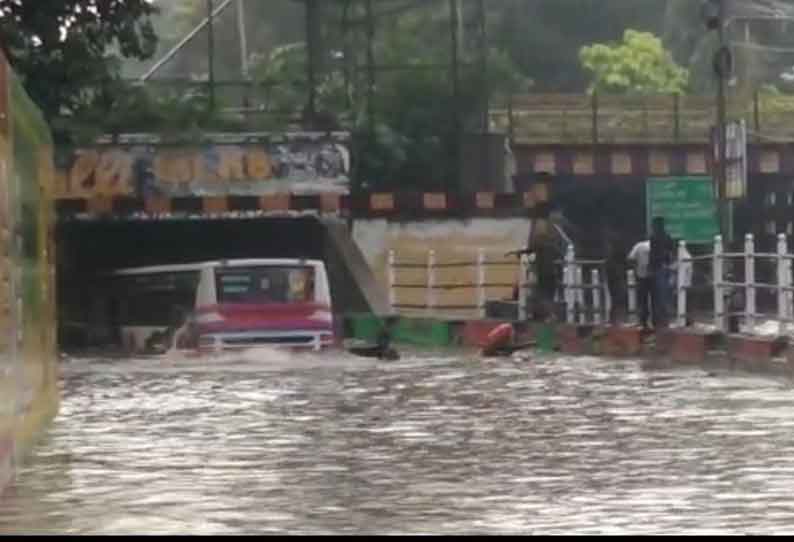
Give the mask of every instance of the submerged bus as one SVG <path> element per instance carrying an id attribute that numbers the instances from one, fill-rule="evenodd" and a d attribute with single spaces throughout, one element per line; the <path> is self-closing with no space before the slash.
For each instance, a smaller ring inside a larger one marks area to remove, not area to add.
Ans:
<path id="1" fill-rule="evenodd" d="M 151 353 L 174 349 L 204 353 L 264 346 L 319 350 L 337 345 L 329 284 L 324 263 L 316 260 L 257 259 L 201 262 L 190 264 L 121 269 L 112 273 L 107 282 L 109 322 L 117 342 L 129 353 Z"/>

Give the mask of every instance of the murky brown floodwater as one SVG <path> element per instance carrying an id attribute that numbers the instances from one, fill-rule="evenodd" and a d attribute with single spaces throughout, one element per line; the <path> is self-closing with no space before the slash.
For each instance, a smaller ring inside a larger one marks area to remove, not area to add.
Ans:
<path id="1" fill-rule="evenodd" d="M 78 360 L 63 365 L 64 395 L 60 417 L 0 505 L 0 533 L 692 533 L 785 533 L 794 529 L 794 391 L 788 381 L 734 374 L 711 376 L 700 370 L 647 373 L 634 362 L 542 358 L 533 363 L 506 360 L 489 364 L 448 354 L 383 365 L 353 360 L 227 360 L 216 365 L 178 362 Z"/>

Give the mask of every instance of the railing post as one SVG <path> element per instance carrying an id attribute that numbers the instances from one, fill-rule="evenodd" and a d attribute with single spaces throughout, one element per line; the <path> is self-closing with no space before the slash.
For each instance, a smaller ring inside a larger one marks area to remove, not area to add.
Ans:
<path id="1" fill-rule="evenodd" d="M 434 250 L 428 250 L 427 269 L 427 288 L 426 299 L 427 311 L 432 314 L 432 312 L 435 307 L 436 294 L 435 290 L 436 278 L 436 259 Z"/>
<path id="2" fill-rule="evenodd" d="M 631 323 L 635 323 L 639 322 L 637 311 L 637 283 L 634 270 L 628 270 L 627 275 L 627 294 L 628 310 L 630 318 L 629 320 Z"/>
<path id="3" fill-rule="evenodd" d="M 573 245 L 568 245 L 565 256 L 564 271 L 564 275 L 565 289 L 564 294 L 566 305 L 566 322 L 572 325 L 575 321 L 575 275 L 574 266 L 575 254 Z"/>
<path id="4" fill-rule="evenodd" d="M 755 262 L 755 254 L 754 239 L 752 234 L 747 234 L 745 238 L 744 257 L 745 255 L 745 322 L 748 330 L 751 334 L 755 328 L 756 306 Z"/>
<path id="5" fill-rule="evenodd" d="M 486 318 L 486 291 L 485 287 L 486 283 L 486 258 L 484 249 L 478 249 L 477 266 L 477 286 L 479 314 L 481 318 Z"/>
<path id="6" fill-rule="evenodd" d="M 388 293 L 390 313 L 394 311 L 397 304 L 396 293 L 396 271 L 395 267 L 396 263 L 395 250 L 389 250 L 388 257 L 388 270 L 387 268 L 388 286 L 389 291 Z"/>
<path id="7" fill-rule="evenodd" d="M 599 291 L 603 292 L 605 323 L 612 323 L 613 309 L 613 304 L 612 293 L 609 287 L 609 280 L 608 273 L 605 265 L 604 272 L 604 279 L 602 283 L 602 287 Z"/>
<path id="8" fill-rule="evenodd" d="M 578 307 L 579 323 L 583 325 L 586 323 L 587 313 L 585 304 L 583 270 L 582 266 L 577 264 L 575 267 L 576 271 L 576 303 Z"/>
<path id="9" fill-rule="evenodd" d="M 527 284 L 529 260 L 528 255 L 522 255 L 520 260 L 518 306 L 518 319 L 522 322 L 528 320 L 527 309 Z"/>
<path id="10" fill-rule="evenodd" d="M 725 319 L 725 301 L 723 295 L 724 288 L 723 283 L 724 279 L 723 274 L 723 245 L 722 236 L 719 235 L 715 237 L 714 245 L 712 269 L 714 293 L 714 324 L 718 331 L 722 332 L 726 332 Z"/>
<path id="11" fill-rule="evenodd" d="M 685 286 L 687 276 L 685 264 L 689 263 L 691 266 L 691 261 L 687 261 L 686 255 L 687 253 L 686 246 L 686 242 L 682 240 L 678 244 L 677 265 L 677 325 L 680 327 L 686 327 L 687 299 L 687 289 Z"/>
<path id="12" fill-rule="evenodd" d="M 593 321 L 594 325 L 601 325 L 602 321 L 601 306 L 601 289 L 600 278 L 598 269 L 593 269 L 591 273 L 592 298 L 593 302 Z"/>
<path id="13" fill-rule="evenodd" d="M 786 265 L 789 261 L 787 257 L 788 249 L 787 238 L 785 234 L 779 234 L 777 241 L 777 293 L 778 315 L 781 328 L 790 318 L 788 303 L 788 289 L 790 286 L 790 274 L 787 273 L 788 270 Z"/>
<path id="14" fill-rule="evenodd" d="M 791 289 L 794 284 L 794 278 L 792 275 L 792 271 L 793 263 L 790 255 L 787 254 L 784 265 L 784 272 L 785 284 L 787 288 L 785 296 L 785 301 L 787 314 L 790 319 L 794 320 L 794 293 Z"/>

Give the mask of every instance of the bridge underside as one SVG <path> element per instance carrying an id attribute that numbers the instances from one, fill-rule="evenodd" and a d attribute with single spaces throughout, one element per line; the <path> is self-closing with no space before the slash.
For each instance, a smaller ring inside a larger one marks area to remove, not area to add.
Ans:
<path id="1" fill-rule="evenodd" d="M 87 274 L 124 267 L 185 263 L 216 259 L 285 257 L 290 258 L 319 258 L 323 256 L 323 228 L 319 220 L 308 218 L 267 218 L 248 220 L 222 220 L 98 221 L 70 222 L 61 224 L 58 231 L 59 269 L 68 275 Z"/>

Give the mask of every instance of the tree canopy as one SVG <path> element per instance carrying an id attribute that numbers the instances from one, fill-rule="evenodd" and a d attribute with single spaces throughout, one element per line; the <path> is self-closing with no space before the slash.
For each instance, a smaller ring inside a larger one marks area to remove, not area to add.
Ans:
<path id="1" fill-rule="evenodd" d="M 38 0 L 32 1 L 0 0 L 0 38 L 12 65 L 21 78 L 29 94 L 49 118 L 64 114 L 73 114 L 99 100 L 108 100 L 107 90 L 118 74 L 121 58 L 147 58 L 154 53 L 157 40 L 150 17 L 157 12 L 157 7 L 145 0 Z"/>
<path id="2" fill-rule="evenodd" d="M 482 126 L 485 98 L 512 92 L 605 92 L 629 94 L 711 92 L 714 79 L 710 60 L 716 44 L 715 33 L 706 31 L 694 0 L 459 0 L 459 94 L 452 92 L 450 0 L 373 0 L 375 80 L 372 105 L 368 100 L 366 3 L 353 0 L 318 0 L 314 31 L 316 106 L 324 114 L 323 127 L 337 124 L 351 130 L 360 146 L 358 170 L 367 179 L 404 183 L 444 183 L 455 174 L 454 152 L 459 131 L 477 132 Z M 59 131 L 59 117 L 72 117 L 63 132 L 84 132 L 148 130 L 188 133 L 205 128 L 283 130 L 306 110 L 309 94 L 306 64 L 309 56 L 304 2 L 297 0 L 255 0 L 230 4 L 213 23 L 216 110 L 207 98 L 208 50 L 207 29 L 200 31 L 143 87 L 131 87 L 124 78 L 139 78 L 207 16 L 207 0 L 0 0 L 0 34 L 12 63 L 31 95 Z M 737 49 L 736 90 L 772 83 L 787 91 L 780 74 L 791 68 L 792 60 L 755 46 L 763 42 L 794 46 L 786 22 L 758 20 L 731 25 L 728 36 Z M 251 87 L 234 88 L 232 80 L 242 79 L 237 6 L 243 6 Z M 259 108 L 252 115 L 221 118 L 217 112 L 227 106 L 247 106 L 249 100 Z M 729 10 L 764 10 L 769 0 L 729 0 Z M 481 63 L 479 40 L 483 28 L 487 36 L 485 64 Z M 794 0 L 775 0 L 775 6 L 794 10 Z M 374 124 L 367 123 L 369 110 L 374 111 Z"/>
<path id="3" fill-rule="evenodd" d="M 592 73 L 593 79 L 588 91 L 593 92 L 624 94 L 683 94 L 687 91 L 689 76 L 688 70 L 677 65 L 670 52 L 665 49 L 661 40 L 652 34 L 629 29 L 625 31 L 622 42 L 614 44 L 595 44 L 581 48 L 580 57 L 583 67 Z"/>

